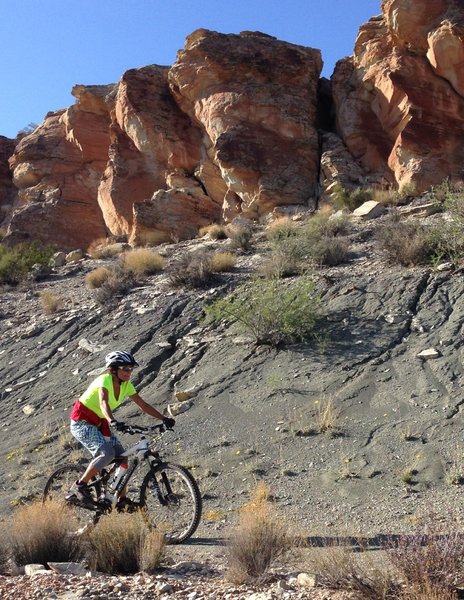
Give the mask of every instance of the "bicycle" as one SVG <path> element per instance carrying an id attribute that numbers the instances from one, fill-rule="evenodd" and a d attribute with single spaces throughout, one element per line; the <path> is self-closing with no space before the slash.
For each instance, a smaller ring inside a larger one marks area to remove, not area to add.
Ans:
<path id="1" fill-rule="evenodd" d="M 143 434 L 139 442 L 126 450 L 123 454 L 117 457 L 95 477 L 88 484 L 92 494 L 92 504 L 81 502 L 71 490 L 72 486 L 82 473 L 82 466 L 78 464 L 65 464 L 54 471 L 48 479 L 44 488 L 43 501 L 52 500 L 64 501 L 75 510 L 79 522 L 83 524 L 82 531 L 92 524 L 96 524 L 103 515 L 109 513 L 115 508 L 119 492 L 129 485 L 138 467 L 144 462 L 149 465 L 149 469 L 131 493 L 138 492 L 138 502 L 131 503 L 130 510 L 141 510 L 148 516 L 152 526 L 161 528 L 168 543 L 177 544 L 187 540 L 196 530 L 200 521 L 202 508 L 201 494 L 197 483 L 190 471 L 183 466 L 164 461 L 159 452 L 154 449 L 158 436 L 150 440 Z M 162 424 L 149 427 L 125 424 L 121 432 L 133 435 L 156 431 L 161 435 L 169 430 Z M 120 466 L 130 458 L 127 470 Z M 89 522 L 89 513 L 93 514 Z"/>

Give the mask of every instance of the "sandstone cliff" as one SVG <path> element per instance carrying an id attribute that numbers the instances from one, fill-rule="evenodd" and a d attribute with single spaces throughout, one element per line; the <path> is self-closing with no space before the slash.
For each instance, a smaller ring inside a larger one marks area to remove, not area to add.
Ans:
<path id="1" fill-rule="evenodd" d="M 366 185 L 401 187 L 412 183 L 419 192 L 448 178 L 461 181 L 464 152 L 464 7 L 456 0 L 432 0 L 425 6 L 421 0 L 384 0 L 381 14 L 361 26 L 352 57 L 340 60 L 329 84 L 320 78 L 322 62 L 320 51 L 288 43 L 255 31 L 228 35 L 200 29 L 189 36 L 173 67 L 150 66 L 126 72 L 116 85 L 74 87 L 75 105 L 48 116 L 36 130 L 18 140 L 0 139 L 0 218 L 7 229 L 6 242 L 37 239 L 66 248 L 85 247 L 97 237 L 126 236 L 132 244 L 141 244 L 194 237 L 200 226 L 220 220 L 229 222 L 238 217 L 260 221 L 279 211 L 279 206 L 298 205 L 316 209 L 322 193 L 327 200 L 334 181 L 350 188 Z"/>

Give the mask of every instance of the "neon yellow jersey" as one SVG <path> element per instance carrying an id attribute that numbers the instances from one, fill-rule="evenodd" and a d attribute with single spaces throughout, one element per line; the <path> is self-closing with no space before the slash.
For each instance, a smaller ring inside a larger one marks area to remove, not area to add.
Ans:
<path id="1" fill-rule="evenodd" d="M 120 405 L 126 397 L 130 397 L 137 393 L 135 388 L 131 381 L 121 382 L 120 387 L 119 398 L 115 398 L 112 375 L 106 372 L 94 380 L 80 398 L 80 402 L 90 410 L 95 413 L 101 418 L 105 418 L 101 410 L 99 400 L 99 388 L 105 388 L 108 392 L 108 401 L 110 408 L 112 411 Z"/>

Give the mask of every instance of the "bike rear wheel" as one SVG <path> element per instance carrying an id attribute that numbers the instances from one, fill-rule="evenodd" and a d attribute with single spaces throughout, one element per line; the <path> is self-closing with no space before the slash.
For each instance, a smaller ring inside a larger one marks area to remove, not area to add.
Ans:
<path id="1" fill-rule="evenodd" d="M 82 466 L 74 464 L 65 464 L 53 472 L 46 483 L 43 494 L 43 502 L 52 501 L 62 502 L 71 508 L 76 516 L 81 528 L 93 522 L 94 523 L 98 520 L 99 514 L 97 511 L 82 505 L 69 493 L 72 487 L 82 474 L 83 470 Z M 96 482 L 90 482 L 89 485 L 94 502 L 98 500 L 101 488 L 100 483 Z"/>
<path id="2" fill-rule="evenodd" d="M 140 490 L 140 505 L 147 513 L 152 525 L 162 530 L 165 534 L 168 543 L 175 544 L 185 541 L 194 533 L 198 526 L 201 517 L 202 503 L 200 490 L 194 478 L 188 470 L 182 466 L 169 463 L 162 463 L 148 472 L 143 481 Z"/>

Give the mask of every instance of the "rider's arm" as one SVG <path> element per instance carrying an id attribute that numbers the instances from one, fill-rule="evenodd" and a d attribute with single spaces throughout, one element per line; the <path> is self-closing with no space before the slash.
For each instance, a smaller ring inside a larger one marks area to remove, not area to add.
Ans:
<path id="1" fill-rule="evenodd" d="M 110 408 L 108 398 L 108 390 L 102 387 L 98 389 L 99 397 L 99 402 L 100 408 L 105 418 L 110 422 L 115 419 Z"/>
<path id="2" fill-rule="evenodd" d="M 139 394 L 131 395 L 130 399 L 139 406 L 140 409 L 147 414 L 160 420 L 164 420 L 165 416 L 152 406 L 146 402 L 141 398 Z"/>

